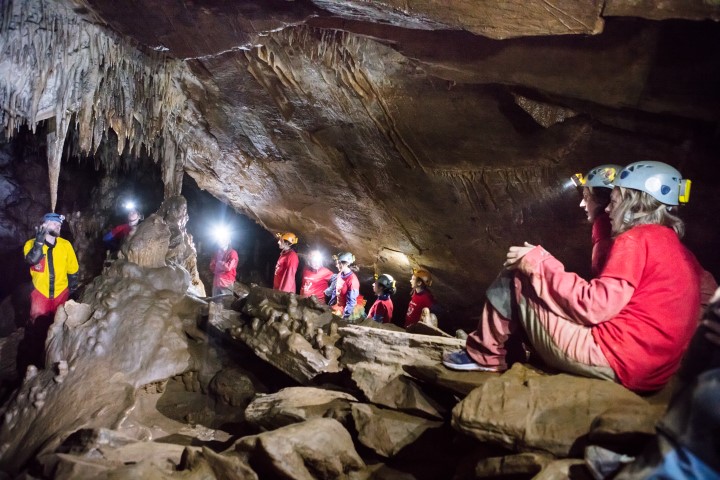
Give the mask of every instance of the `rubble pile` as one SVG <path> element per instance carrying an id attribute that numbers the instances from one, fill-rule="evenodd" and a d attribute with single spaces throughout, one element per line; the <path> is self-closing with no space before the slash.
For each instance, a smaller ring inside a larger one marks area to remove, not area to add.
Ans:
<path id="1" fill-rule="evenodd" d="M 82 303 L 69 302 L 57 313 L 46 343 L 47 362 L 43 369 L 29 367 L 19 388 L 3 406 L 0 430 L 0 468 L 13 476 L 24 471 L 40 478 L 289 478 L 293 479 L 442 478 L 559 478 L 582 466 L 583 448 L 596 444 L 620 447 L 646 440 L 663 409 L 613 383 L 561 375 L 549 375 L 518 364 L 504 374 L 464 373 L 460 378 L 438 366 L 443 352 L 461 347 L 463 340 L 441 335 L 426 335 L 344 322 L 315 300 L 251 285 L 247 297 L 231 304 L 209 304 L 196 295 L 189 271 L 170 256 L 172 232 L 184 236 L 183 216 L 151 215 L 123 250 L 127 258 L 117 260 L 87 288 Z"/>

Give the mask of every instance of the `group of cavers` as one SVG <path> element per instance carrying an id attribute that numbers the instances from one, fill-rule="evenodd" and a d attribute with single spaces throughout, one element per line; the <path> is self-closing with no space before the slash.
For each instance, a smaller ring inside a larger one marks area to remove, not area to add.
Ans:
<path id="1" fill-rule="evenodd" d="M 539 245 L 525 244 L 509 248 L 502 271 L 488 289 L 477 329 L 468 335 L 465 349 L 444 354 L 442 362 L 450 370 L 503 372 L 516 360 L 510 339 L 522 338 L 522 355 L 531 350 L 544 364 L 559 371 L 613 381 L 641 394 L 660 390 L 678 370 L 694 335 L 714 352 L 702 366 L 705 371 L 694 381 L 712 389 L 710 417 L 701 419 L 703 429 L 720 426 L 720 328 L 717 293 L 703 320 L 702 313 L 717 288 L 716 282 L 681 242 L 686 227 L 678 215 L 678 206 L 688 201 L 690 184 L 673 166 L 657 161 L 639 161 L 626 166 L 604 165 L 592 169 L 584 176 L 578 176 L 584 197 L 581 203 L 592 226 L 592 279 L 588 281 L 565 269 L 562 263 Z M 24 251 L 34 286 L 31 296 L 30 331 L 38 318 L 50 315 L 77 289 L 78 264 L 71 243 L 59 237 L 63 216 L 53 213 L 46 214 L 35 238 L 27 241 Z M 321 258 L 311 255 L 302 274 L 301 295 L 315 295 L 319 301 L 328 303 L 337 315 L 350 320 L 358 305 L 359 282 L 353 253 L 344 252 L 334 256 L 337 274 L 324 267 Z M 651 478 L 720 478 L 720 452 L 707 453 L 708 441 L 692 443 L 690 434 L 675 437 L 665 432 L 672 441 L 672 457 L 666 455 Z M 296 293 L 295 274 L 299 264 L 295 250 L 298 237 L 290 232 L 276 235 L 281 252 L 275 270 L 273 288 Z M 237 255 L 227 241 L 221 244 L 210 265 L 214 275 L 213 296 L 228 292 L 235 278 Z M 411 279 L 413 291 L 404 326 L 418 322 L 422 310 L 435 304 L 429 289 L 432 279 L 427 270 L 415 270 Z M 395 279 L 384 273 L 375 279 L 374 288 L 377 298 L 366 317 L 385 324 L 392 320 Z M 139 214 L 129 218 L 129 224 L 108 233 L 109 237 L 127 235 L 137 224 Z M 678 468 L 685 472 L 700 472 L 698 476 L 676 477 L 666 473 Z M 709 445 L 717 447 L 719 440 L 711 440 Z"/>
<path id="2" fill-rule="evenodd" d="M 392 323 L 394 307 L 391 297 L 396 291 L 396 281 L 390 274 L 380 274 L 374 279 L 373 290 L 377 298 L 366 314 L 364 309 L 365 301 L 360 294 L 360 282 L 356 273 L 359 269 L 354 256 L 351 252 L 342 252 L 333 256 L 337 270 L 336 274 L 323 265 L 323 255 L 316 250 L 309 254 L 302 272 L 302 278 L 299 293 L 296 284 L 296 273 L 299 267 L 299 258 L 294 248 L 298 243 L 298 237 L 292 232 L 276 233 L 280 254 L 274 272 L 273 289 L 309 297 L 314 295 L 320 304 L 328 304 L 336 315 L 348 321 L 356 322 L 367 318 L 379 323 Z M 213 297 L 230 295 L 235 281 L 239 254 L 230 246 L 229 236 L 223 236 L 218 239 L 219 246 L 210 263 L 210 270 L 213 274 Z M 420 321 L 423 310 L 427 316 L 438 308 L 430 289 L 432 278 L 430 272 L 425 269 L 413 269 L 411 280 L 412 296 L 406 313 L 404 327 L 408 327 Z"/>

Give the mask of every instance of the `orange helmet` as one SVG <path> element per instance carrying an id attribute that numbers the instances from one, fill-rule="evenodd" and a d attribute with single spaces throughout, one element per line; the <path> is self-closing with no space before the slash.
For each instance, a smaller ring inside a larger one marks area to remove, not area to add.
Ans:
<path id="1" fill-rule="evenodd" d="M 276 233 L 276 238 L 284 241 L 292 245 L 293 245 L 297 244 L 299 239 L 298 238 L 294 233 L 290 232 L 285 232 L 287 233 Z"/>
<path id="2" fill-rule="evenodd" d="M 417 268 L 419 269 L 413 269 L 413 275 L 417 278 L 421 279 L 426 286 L 431 286 L 432 282 L 432 276 L 428 270 L 421 268 Z"/>

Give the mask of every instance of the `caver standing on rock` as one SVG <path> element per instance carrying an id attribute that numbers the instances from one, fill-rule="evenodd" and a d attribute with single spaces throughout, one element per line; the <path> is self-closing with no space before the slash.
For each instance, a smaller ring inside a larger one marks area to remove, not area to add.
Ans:
<path id="1" fill-rule="evenodd" d="M 323 265 L 323 261 L 322 254 L 318 251 L 314 251 L 310 253 L 307 264 L 303 270 L 300 295 L 308 297 L 314 295 L 320 303 L 326 304 L 325 292 L 329 287 L 334 274 Z"/>
<path id="2" fill-rule="evenodd" d="M 612 229 L 609 215 L 605 210 L 610 201 L 610 195 L 614 186 L 612 182 L 622 169 L 621 165 L 605 164 L 592 169 L 583 177 L 578 175 L 582 189 L 582 200 L 579 206 L 586 211 L 588 221 L 592 224 L 592 243 L 591 272 L 593 277 L 599 276 L 606 262 L 608 254 L 612 245 Z"/>
<path id="3" fill-rule="evenodd" d="M 353 314 L 358 300 L 359 290 L 359 282 L 356 273 L 359 269 L 355 264 L 355 258 L 353 254 L 349 252 L 343 252 L 334 256 L 338 270 L 338 274 L 335 279 L 335 287 L 332 293 L 329 303 L 334 313 L 349 321 Z"/>
<path id="4" fill-rule="evenodd" d="M 75 252 L 70 242 L 60 237 L 60 232 L 64 216 L 54 213 L 49 213 L 43 216 L 43 223 L 37 229 L 36 237 L 27 241 L 24 246 L 25 261 L 30 265 L 30 271 L 33 287 L 30 298 L 30 318 L 25 334 L 25 342 L 30 353 L 43 352 L 47 330 L 57 309 L 69 299 L 71 294 L 78 288 L 78 275 L 79 267 Z M 42 361 L 35 365 L 42 367 Z"/>
<path id="5" fill-rule="evenodd" d="M 230 245 L 230 233 L 224 228 L 216 230 L 216 240 L 218 244 L 218 248 L 210 262 L 210 270 L 213 274 L 213 283 L 212 296 L 229 295 L 233 293 L 232 287 L 235 282 L 238 262 L 238 254 Z"/>
<path id="6" fill-rule="evenodd" d="M 419 268 L 421 269 L 414 269 L 411 278 L 410 282 L 412 290 L 412 295 L 406 315 L 404 326 L 406 328 L 420 321 L 423 309 L 428 308 L 433 314 L 436 309 L 434 298 L 429 288 L 432 284 L 432 276 L 428 270 Z"/>
<path id="7" fill-rule="evenodd" d="M 467 338 L 466 350 L 445 354 L 442 363 L 449 368 L 459 370 L 504 371 L 507 367 L 505 344 L 510 336 L 524 329 L 532 347 L 546 364 L 560 370 L 586 376 L 616 381 L 633 391 L 653 391 L 662 387 L 675 372 L 697 324 L 703 293 L 714 291 L 714 282 L 680 241 L 685 225 L 676 215 L 677 205 L 688 200 L 689 184 L 675 168 L 660 162 L 642 161 L 627 165 L 616 178 L 608 209 L 615 238 L 605 267 L 597 278 L 588 282 L 573 273 L 565 271 L 562 264 L 541 247 L 527 244 L 509 249 L 505 266 L 513 272 L 509 301 L 497 302 L 491 285 L 478 329 Z"/>
<path id="8" fill-rule="evenodd" d="M 396 292 L 396 286 L 394 278 L 388 274 L 380 274 L 373 284 L 373 290 L 378 297 L 371 307 L 368 314 L 368 318 L 380 323 L 392 323 L 393 308 L 393 303 L 390 297 Z"/>
<path id="9" fill-rule="evenodd" d="M 292 247 L 298 243 L 298 237 L 293 233 L 287 232 L 285 233 L 277 233 L 276 236 L 281 253 L 276 265 L 273 284 L 273 289 L 292 293 L 296 293 L 296 282 L 295 277 L 299 263 L 297 254 Z"/>

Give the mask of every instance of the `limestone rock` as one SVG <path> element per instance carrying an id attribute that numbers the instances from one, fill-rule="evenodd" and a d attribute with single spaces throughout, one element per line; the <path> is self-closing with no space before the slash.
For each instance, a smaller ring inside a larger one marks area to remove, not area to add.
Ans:
<path id="1" fill-rule="evenodd" d="M 554 457 L 546 454 L 528 452 L 512 455 L 484 458 L 476 462 L 468 471 L 459 473 L 456 477 L 456 480 L 465 479 L 498 478 L 520 476 L 528 476 L 537 474 L 546 466 L 554 461 Z"/>
<path id="2" fill-rule="evenodd" d="M 170 239 L 170 229 L 166 223 L 160 216 L 154 214 L 149 216 L 146 220 L 139 224 L 134 235 L 125 242 L 122 247 L 122 254 L 128 261 L 142 266 L 154 268 L 165 266 Z"/>
<path id="3" fill-rule="evenodd" d="M 236 407 L 245 408 L 252 399 L 256 392 L 254 383 L 251 377 L 247 375 L 244 371 L 236 367 L 231 367 L 219 371 L 211 380 L 209 386 L 209 394 L 214 397 L 231 406 Z"/>
<path id="4" fill-rule="evenodd" d="M 578 480 L 593 480 L 592 476 L 586 468 L 582 460 L 572 459 L 563 459 L 554 461 L 545 466 L 541 472 L 532 479 L 535 480 L 565 480 L 569 479 Z"/>
<path id="5" fill-rule="evenodd" d="M 288 425 L 315 418 L 333 418 L 342 422 L 350 412 L 350 404 L 358 400 L 354 397 L 346 393 L 311 387 L 290 387 L 268 395 L 261 394 L 255 397 L 245 410 L 246 421 L 264 430 L 273 430 Z"/>
<path id="6" fill-rule="evenodd" d="M 208 478 L 231 479 L 255 480 L 259 478 L 252 468 L 235 455 L 224 455 L 218 454 L 203 446 L 202 450 L 188 449 L 184 452 L 181 466 L 181 470 L 188 473 L 188 478 Z"/>
<path id="7" fill-rule="evenodd" d="M 182 320 L 172 313 L 174 304 L 181 301 L 187 290 L 189 279 L 187 272 L 179 267 L 146 268 L 119 259 L 88 288 L 85 297 L 88 304 L 80 304 L 70 301 L 59 309 L 49 330 L 46 344 L 47 364 L 45 370 L 30 368 L 16 397 L 4 406 L 5 420 L 0 428 L 0 466 L 7 471 L 15 471 L 23 465 L 30 455 L 50 451 L 66 436 L 81 428 L 109 427 L 117 424 L 134 404 L 134 389 L 186 371 L 191 363 L 187 336 L 184 332 Z"/>
<path id="8" fill-rule="evenodd" d="M 385 457 L 392 457 L 406 446 L 412 443 L 429 428 L 435 428 L 441 426 L 442 422 L 429 420 L 397 411 L 379 408 L 372 405 L 355 403 L 352 407 L 352 415 L 358 435 L 358 440 L 364 445 Z"/>
<path id="9" fill-rule="evenodd" d="M 450 370 L 441 364 L 430 366 L 424 366 L 410 365 L 402 368 L 404 371 L 420 382 L 438 386 L 449 390 L 461 397 L 465 397 L 474 389 L 482 385 L 489 379 L 498 375 L 496 373 L 482 372 L 463 372 Z"/>
<path id="10" fill-rule="evenodd" d="M 620 452 L 625 451 L 629 448 L 635 450 L 652 436 L 656 434 L 656 426 L 668 407 L 663 404 L 653 405 L 631 404 L 614 406 L 603 412 L 593 420 L 589 434 L 589 442 L 609 446 L 612 450 Z"/>
<path id="11" fill-rule="evenodd" d="M 340 371 L 333 344 L 327 344 L 324 336 L 318 341 L 318 329 L 329 324 L 333 316 L 327 307 L 319 304 L 311 298 L 306 298 L 253 285 L 245 303 L 244 312 L 252 317 L 252 321 L 241 325 L 231 330 L 231 335 L 235 338 L 239 339 L 255 351 L 256 355 L 287 374 L 301 384 L 305 384 L 320 373 Z"/>
<path id="12" fill-rule="evenodd" d="M 648 405 L 643 399 L 615 383 L 571 376 L 566 374 L 542 375 L 532 372 L 520 364 L 516 364 L 505 374 L 491 378 L 480 387 L 474 390 L 454 408 L 452 421 L 453 427 L 482 441 L 497 443 L 515 450 L 542 450 L 559 457 L 569 456 L 571 451 L 581 455 L 584 440 L 597 416 L 612 407 L 619 405 L 635 408 Z"/>
<path id="13" fill-rule="evenodd" d="M 444 350 L 455 350 L 464 346 L 464 341 L 459 339 L 415 334 L 357 326 L 348 326 L 339 329 L 342 339 L 342 362 L 351 372 L 352 378 L 368 399 L 374 403 L 392 408 L 421 412 L 438 417 L 442 416 L 442 407 L 430 398 L 404 373 L 403 366 L 435 366 L 439 364 Z"/>
<path id="14" fill-rule="evenodd" d="M 324 0 L 312 0 L 317 4 L 340 16 L 355 19 L 371 18 L 407 28 L 438 29 L 461 29 L 492 38 L 500 39 L 533 35 L 594 34 L 602 32 L 603 21 L 600 15 L 603 5 L 603 1 L 595 0 L 580 4 L 570 3 L 550 8 L 540 0 L 522 1 L 518 0 L 506 1 L 501 4 L 490 2 L 457 1 L 450 5 L 424 1 L 390 0 L 375 0 L 368 2 L 351 1 L 340 3 Z"/>
<path id="15" fill-rule="evenodd" d="M 16 379 L 17 375 L 16 365 L 16 361 L 18 354 L 18 348 L 23 338 L 24 334 L 23 330 L 18 329 L 8 336 L 0 338 L 0 382 L 12 381 Z"/>
<path id="16" fill-rule="evenodd" d="M 347 478 L 351 472 L 363 469 L 365 465 L 355 450 L 350 435 L 338 421 L 324 418 L 310 420 L 256 435 L 242 438 L 226 453 L 234 452 L 250 464 L 256 465 L 255 469 L 260 478 L 282 478 L 299 480 L 332 479 Z"/>
<path id="17" fill-rule="evenodd" d="M 197 254 L 192 236 L 187 231 L 188 216 L 186 199 L 179 195 L 169 197 L 163 202 L 158 210 L 157 214 L 163 218 L 170 230 L 170 235 L 166 259 L 169 264 L 176 264 L 181 266 L 189 272 L 191 280 L 190 284 L 191 292 L 200 297 L 205 297 L 205 288 L 200 279 L 197 267 Z M 166 186 L 178 184 L 176 178 L 165 181 Z M 179 176 L 183 176 L 181 170 Z"/>

